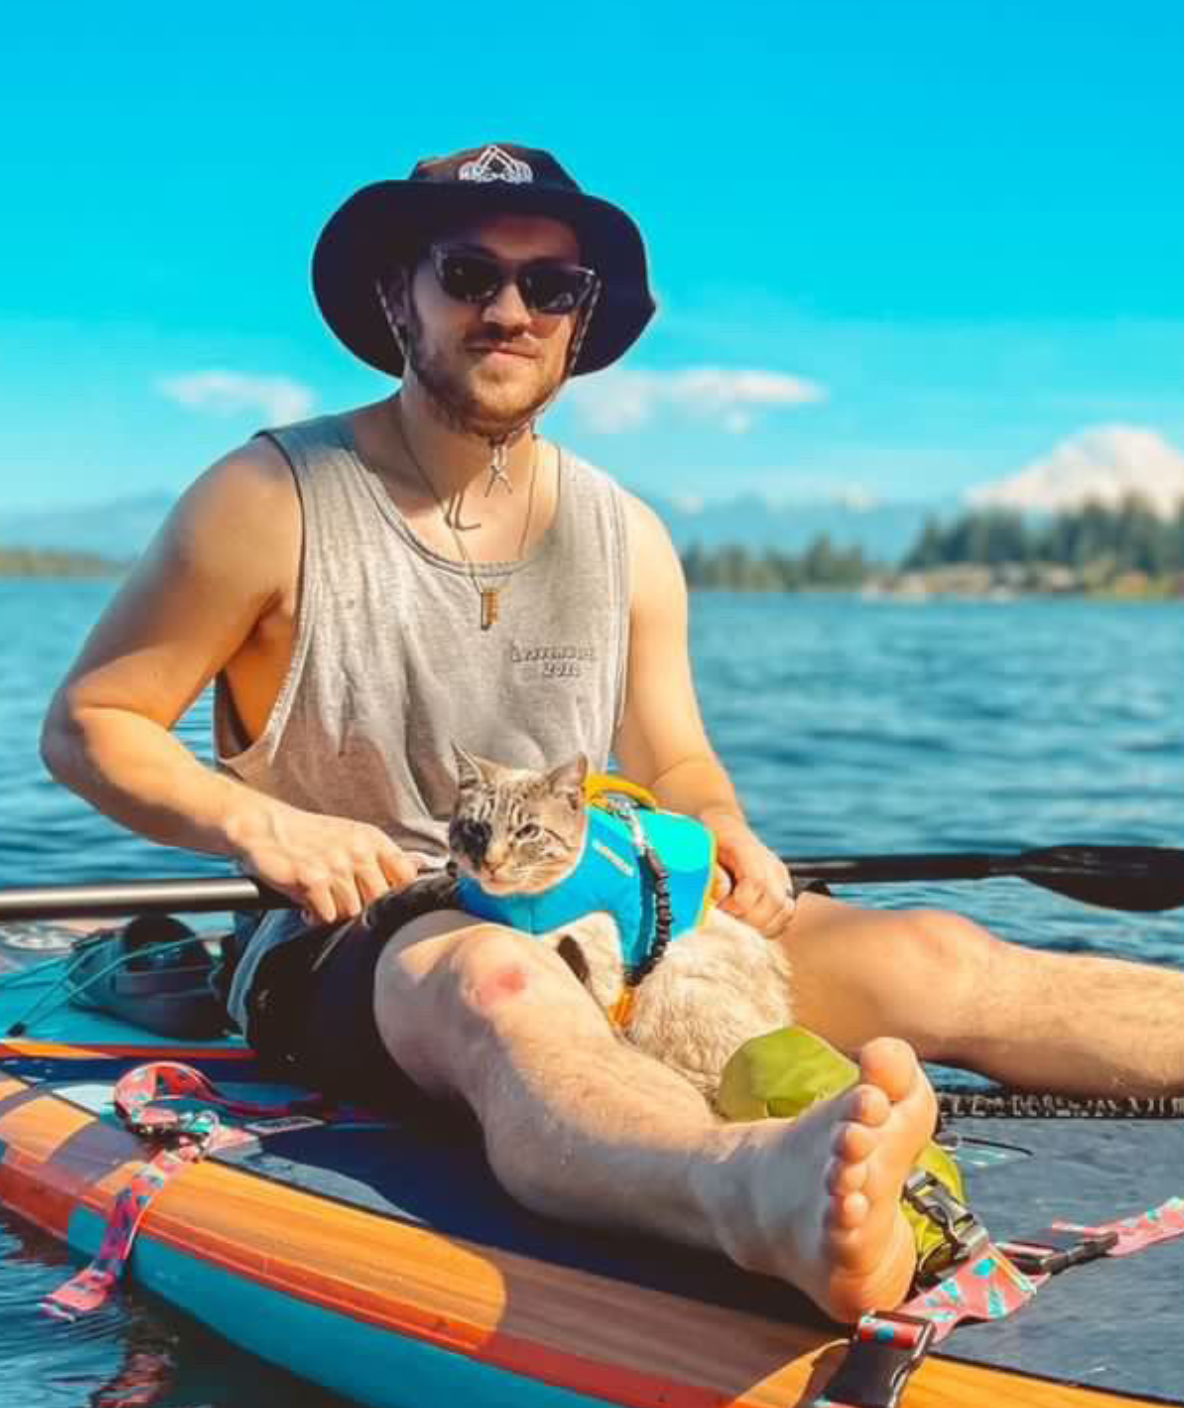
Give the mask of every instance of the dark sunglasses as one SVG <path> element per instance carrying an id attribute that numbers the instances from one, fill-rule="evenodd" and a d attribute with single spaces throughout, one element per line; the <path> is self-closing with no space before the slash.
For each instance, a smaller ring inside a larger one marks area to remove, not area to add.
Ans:
<path id="1" fill-rule="evenodd" d="M 444 246 L 431 246 L 429 253 L 440 288 L 452 299 L 472 304 L 485 305 L 493 301 L 509 281 L 515 283 L 526 307 L 534 313 L 560 315 L 573 312 L 587 300 L 597 283 L 596 271 L 581 266 L 547 258 L 534 259 L 517 265 L 506 265 L 492 255 L 474 250 Z"/>

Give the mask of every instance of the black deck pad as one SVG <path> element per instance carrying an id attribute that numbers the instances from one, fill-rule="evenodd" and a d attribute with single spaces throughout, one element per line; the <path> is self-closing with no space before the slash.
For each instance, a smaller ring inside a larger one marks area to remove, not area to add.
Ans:
<path id="1" fill-rule="evenodd" d="M 1184 1340 L 1181 1301 L 1184 1291 L 1184 1241 L 1182 1237 L 1121 1258 L 1109 1257 L 1069 1269 L 1046 1283 L 1028 1306 L 1006 1321 L 961 1327 L 941 1347 L 949 1357 L 1014 1369 L 1114 1391 L 1184 1403 Z M 1145 1212 L 1174 1196 L 1184 1196 L 1184 1120 L 1001 1120 L 960 1123 L 964 1133 L 1032 1150 L 1031 1157 L 1004 1162 L 988 1170 L 967 1169 L 968 1196 L 995 1238 L 1021 1240 L 1058 1220 L 1091 1225 Z"/>
<path id="2" fill-rule="evenodd" d="M 467 1240 L 677 1294 L 800 1322 L 827 1324 L 805 1299 L 778 1282 L 738 1271 L 723 1259 L 634 1236 L 611 1236 L 558 1224 L 523 1210 L 499 1189 L 489 1169 L 475 1124 L 464 1114 L 421 1104 L 384 1115 L 345 1109 L 321 1125 L 262 1133 L 257 1142 L 221 1152 L 215 1157 L 258 1176 Z M 1032 1303 L 1006 1322 L 962 1326 L 939 1348 L 939 1354 L 1066 1382 L 1184 1403 L 1184 1349 L 1179 1301 L 1184 1290 L 1184 1237 L 1134 1254 L 1071 1268 L 1045 1285 Z M 972 1140 L 961 1154 L 971 1203 L 997 1240 L 1021 1239 L 1061 1219 L 1090 1225 L 1140 1213 L 1184 1193 L 1184 1120 L 958 1120 L 954 1131 Z M 128 1061 L 3 1061 L 3 1069 L 64 1087 L 115 1080 Z M 270 1098 L 252 1064 L 212 1062 L 206 1068 L 221 1090 L 250 1099 Z M 251 1127 L 250 1117 L 226 1121 Z"/>

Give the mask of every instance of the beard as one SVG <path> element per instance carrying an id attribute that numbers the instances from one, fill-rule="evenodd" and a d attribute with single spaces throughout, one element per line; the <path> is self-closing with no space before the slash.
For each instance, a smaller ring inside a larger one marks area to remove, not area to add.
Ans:
<path id="1" fill-rule="evenodd" d="M 532 387 L 520 382 L 515 386 L 489 381 L 484 388 L 476 385 L 443 349 L 430 346 L 413 299 L 407 298 L 407 322 L 404 328 L 405 356 L 408 368 L 414 373 L 442 424 L 457 432 L 480 436 L 493 441 L 500 440 L 529 423 L 552 397 L 564 379 L 566 371 L 564 364 L 554 371 L 542 361 L 527 364 L 539 368 L 540 374 Z M 497 337 L 487 334 L 482 340 L 493 344 Z"/>

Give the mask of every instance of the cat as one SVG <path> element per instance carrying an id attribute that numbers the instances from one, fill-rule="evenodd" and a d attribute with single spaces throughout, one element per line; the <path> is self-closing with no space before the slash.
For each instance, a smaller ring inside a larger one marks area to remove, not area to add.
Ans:
<path id="1" fill-rule="evenodd" d="M 748 924 L 713 907 L 693 928 L 674 937 L 656 964 L 634 989 L 632 1002 L 618 1024 L 624 1038 L 683 1076 L 713 1103 L 724 1067 L 735 1050 L 749 1039 L 792 1023 L 791 970 L 783 949 Z M 518 905 L 523 897 L 540 896 L 570 876 L 581 860 L 590 828 L 584 786 L 589 765 L 583 753 L 551 770 L 516 769 L 478 757 L 453 744 L 457 768 L 457 793 L 449 825 L 449 848 L 463 891 L 479 901 L 487 917 L 499 917 L 497 905 Z M 627 985 L 618 921 L 602 909 L 535 935 L 564 959 L 611 1021 Z M 529 929 L 532 925 L 512 917 L 507 921 Z"/>

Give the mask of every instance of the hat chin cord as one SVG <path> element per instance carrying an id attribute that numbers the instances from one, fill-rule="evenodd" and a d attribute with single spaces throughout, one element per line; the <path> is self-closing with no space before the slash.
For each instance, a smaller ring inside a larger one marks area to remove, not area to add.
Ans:
<path id="1" fill-rule="evenodd" d="M 500 437 L 479 436 L 489 445 L 491 453 L 485 496 L 499 483 L 512 495 L 513 487 L 507 473 L 508 448 L 524 433 L 534 433 L 535 422 L 552 404 L 571 375 L 586 337 L 600 293 L 601 285 L 598 277 L 587 299 L 579 311 L 578 319 L 566 355 L 563 375 L 544 401 L 525 418 Z M 412 366 L 405 328 L 394 315 L 388 292 L 381 279 L 375 279 L 375 287 L 388 327 L 402 357 L 405 369 Z"/>

